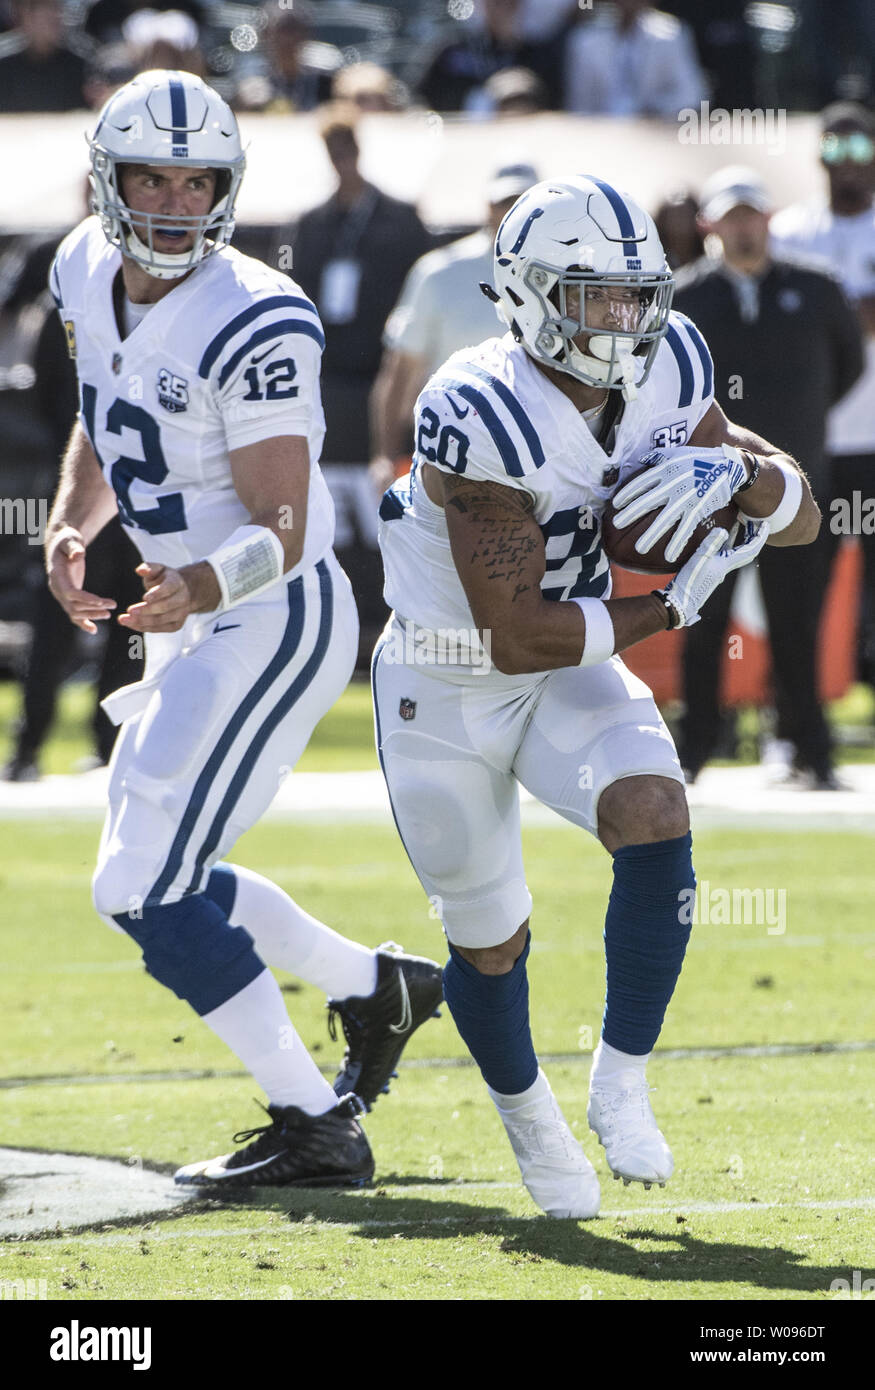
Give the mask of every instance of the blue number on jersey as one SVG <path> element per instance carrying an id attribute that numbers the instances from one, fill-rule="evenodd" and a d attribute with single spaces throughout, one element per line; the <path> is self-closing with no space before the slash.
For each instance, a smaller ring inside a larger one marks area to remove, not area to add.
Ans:
<path id="1" fill-rule="evenodd" d="M 426 407 L 422 409 L 417 441 L 417 451 L 426 462 L 439 462 L 460 474 L 465 471 L 470 440 L 468 436 L 451 424 L 443 425 L 438 436 L 439 417 L 430 408 Z M 427 441 L 437 438 L 437 448 L 430 448 Z"/>
<path id="2" fill-rule="evenodd" d="M 299 387 L 288 385 L 283 389 L 284 385 L 293 381 L 297 372 L 295 360 L 287 357 L 268 364 L 262 369 L 266 379 L 266 396 L 262 391 L 258 368 L 253 366 L 244 371 L 243 375 L 248 384 L 248 392 L 242 399 L 246 401 L 275 400 L 291 399 L 299 395 Z"/>
<path id="3" fill-rule="evenodd" d="M 164 481 L 169 471 L 161 447 L 159 426 L 148 412 L 126 400 L 117 398 L 107 412 L 106 429 L 120 436 L 123 428 L 129 428 L 140 435 L 143 459 L 121 455 L 110 468 L 110 480 L 117 497 L 120 518 L 125 525 L 142 529 L 153 535 L 183 531 L 187 529 L 182 493 L 177 492 L 160 497 L 154 507 L 137 509 L 130 500 L 130 484 L 137 479 L 156 485 Z M 96 454 L 95 415 L 97 392 L 93 386 L 82 384 L 82 408 L 88 434 Z"/>

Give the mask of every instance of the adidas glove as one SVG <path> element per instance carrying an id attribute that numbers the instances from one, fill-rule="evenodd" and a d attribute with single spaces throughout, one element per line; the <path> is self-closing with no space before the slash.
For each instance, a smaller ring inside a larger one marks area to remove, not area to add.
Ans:
<path id="1" fill-rule="evenodd" d="M 643 462 L 652 464 L 618 489 L 613 498 L 615 509 L 613 523 L 620 528 L 632 524 L 659 507 L 659 514 L 652 524 L 636 541 L 635 549 L 644 554 L 677 524 L 677 530 L 665 549 L 666 560 L 671 563 L 680 555 L 697 525 L 713 512 L 725 506 L 734 494 L 747 480 L 747 468 L 738 449 L 725 445 L 716 448 L 694 448 L 674 450 L 670 454 L 652 453 Z"/>
<path id="2" fill-rule="evenodd" d="M 728 574 L 754 560 L 765 543 L 769 533 L 768 521 L 756 523 L 749 521 L 745 523 L 743 540 L 733 548 L 725 528 L 715 528 L 663 591 L 656 591 L 677 619 L 671 626 L 677 628 L 692 625 L 699 620 L 699 611 L 713 592 Z"/>

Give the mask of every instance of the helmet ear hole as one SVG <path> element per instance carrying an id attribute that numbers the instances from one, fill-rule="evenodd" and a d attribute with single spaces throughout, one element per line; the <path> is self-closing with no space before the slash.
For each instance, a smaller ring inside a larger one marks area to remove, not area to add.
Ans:
<path id="1" fill-rule="evenodd" d="M 506 291 L 507 295 L 518 308 L 523 306 L 524 302 L 522 298 L 509 286 Z"/>

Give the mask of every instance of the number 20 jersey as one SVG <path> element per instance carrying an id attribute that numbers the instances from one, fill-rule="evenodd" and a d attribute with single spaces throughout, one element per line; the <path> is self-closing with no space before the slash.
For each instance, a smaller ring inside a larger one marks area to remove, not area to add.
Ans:
<path id="1" fill-rule="evenodd" d="M 431 631 L 448 628 L 470 630 L 473 618 L 453 561 L 443 509 L 430 501 L 417 475 L 422 462 L 476 481 L 487 480 L 529 493 L 545 543 L 546 571 L 541 582 L 542 597 L 551 601 L 587 596 L 607 598 L 611 585 L 609 562 L 601 547 L 599 522 L 609 496 L 650 450 L 684 444 L 713 402 L 713 366 L 705 341 L 690 320 L 674 311 L 648 377 L 634 401 L 625 404 L 610 456 L 598 444 L 578 409 L 547 377 L 509 333 L 455 353 L 429 380 L 416 402 L 416 443 L 412 473 L 392 486 L 381 501 L 380 543 L 386 576 L 385 599 L 401 617 Z"/>
<path id="2" fill-rule="evenodd" d="M 319 371 L 324 338 L 316 309 L 288 277 L 226 246 L 213 254 L 154 305 L 125 339 L 119 335 L 113 304 L 113 284 L 121 265 L 121 252 L 108 244 L 96 218 L 91 217 L 74 230 L 60 246 L 48 279 L 80 377 L 80 418 L 118 502 L 119 515 L 145 559 L 177 567 L 202 559 L 251 518 L 233 486 L 228 452 L 277 436 L 304 436 L 308 441 L 311 465 L 304 553 L 299 563 L 278 585 L 316 563 L 333 544 L 334 507 L 317 463 L 325 432 L 319 389 Z M 302 520 L 289 514 L 285 520 L 291 528 Z"/>

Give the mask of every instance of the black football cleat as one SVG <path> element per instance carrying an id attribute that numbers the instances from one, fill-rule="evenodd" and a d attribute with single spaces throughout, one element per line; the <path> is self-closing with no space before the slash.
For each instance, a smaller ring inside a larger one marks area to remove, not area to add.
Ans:
<path id="1" fill-rule="evenodd" d="M 394 943 L 386 942 L 377 950 L 378 982 L 374 994 L 329 1001 L 329 1033 L 336 1041 L 336 1019 L 340 1020 L 347 1046 L 341 1068 L 333 1084 L 339 1097 L 354 1092 L 370 1110 L 379 1095 L 387 1093 L 403 1050 L 412 1034 L 430 1017 L 439 1017 L 438 1007 L 443 998 L 441 966 L 431 960 L 404 954 Z"/>
<path id="2" fill-rule="evenodd" d="M 349 1095 L 333 1109 L 319 1116 L 311 1116 L 296 1107 L 266 1107 L 271 1123 L 235 1134 L 234 1139 L 246 1146 L 234 1153 L 183 1166 L 173 1175 L 177 1184 L 232 1188 L 271 1186 L 298 1187 L 361 1187 L 369 1182 L 374 1172 L 374 1161 L 368 1141 L 357 1119 L 364 1109 L 357 1096 Z"/>

